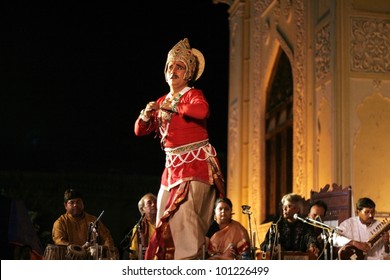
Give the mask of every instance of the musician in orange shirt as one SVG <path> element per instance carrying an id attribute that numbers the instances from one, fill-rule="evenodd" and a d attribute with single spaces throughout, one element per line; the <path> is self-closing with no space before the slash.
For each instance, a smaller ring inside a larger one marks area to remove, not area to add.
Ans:
<path id="1" fill-rule="evenodd" d="M 52 239 L 55 245 L 60 246 L 70 246 L 78 251 L 72 253 L 80 253 L 79 259 L 87 258 L 83 251 L 94 245 L 107 246 L 113 253 L 117 250 L 113 239 L 109 230 L 96 216 L 90 214 L 85 211 L 83 197 L 79 191 L 75 189 L 67 189 L 64 194 L 64 207 L 66 212 L 63 214 L 54 222 L 52 230 Z"/>

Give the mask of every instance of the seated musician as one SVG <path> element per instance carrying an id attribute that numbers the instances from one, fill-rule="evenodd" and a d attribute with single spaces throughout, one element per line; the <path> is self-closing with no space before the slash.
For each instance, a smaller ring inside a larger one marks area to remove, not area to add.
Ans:
<path id="1" fill-rule="evenodd" d="M 303 199 L 300 195 L 292 193 L 284 195 L 281 201 L 282 205 L 282 215 L 276 222 L 272 224 L 267 233 L 264 240 L 260 246 L 261 250 L 270 254 L 269 259 L 278 259 L 282 251 L 308 252 L 314 256 L 318 257 L 319 250 L 316 244 L 316 235 L 312 226 L 294 218 L 295 213 L 299 215 L 303 212 Z"/>
<path id="2" fill-rule="evenodd" d="M 382 259 L 388 255 L 389 251 L 389 225 L 385 226 L 381 226 L 381 222 L 375 219 L 375 202 L 369 198 L 365 197 L 358 200 L 356 206 L 357 215 L 342 222 L 338 227 L 343 231 L 339 234 L 335 234 L 334 241 L 334 245 L 338 247 L 342 247 L 339 251 L 339 255 L 340 259 Z M 375 232 L 381 233 L 378 235 L 378 240 L 370 240 L 372 236 Z M 384 232 L 377 232 L 381 230 L 382 228 Z"/>
<path id="3" fill-rule="evenodd" d="M 232 203 L 230 199 L 226 198 L 218 198 L 215 203 L 214 215 L 214 221 L 206 235 L 206 242 L 207 254 L 206 258 L 210 260 L 219 260 L 250 259 L 250 242 L 247 230 L 238 222 L 232 219 Z"/>
<path id="4" fill-rule="evenodd" d="M 92 235 L 93 237 L 91 226 L 96 222 L 97 217 L 87 213 L 84 209 L 84 204 L 82 196 L 80 192 L 74 189 L 67 189 L 64 194 L 64 206 L 66 213 L 61 215 L 54 223 L 52 230 L 52 238 L 55 245 L 76 245 L 85 249 L 94 243 L 97 240 L 92 240 Z M 109 248 L 115 248 L 113 239 L 107 227 L 99 220 L 96 224 L 97 238 L 98 244 L 106 246 Z"/>
<path id="5" fill-rule="evenodd" d="M 326 260 L 331 258 L 330 253 L 329 243 L 327 240 L 327 236 L 328 235 L 324 234 L 324 229 L 317 227 L 314 226 L 314 231 L 316 236 L 317 244 L 318 249 L 319 248 L 320 252 L 319 259 L 326 259 Z M 309 212 L 307 216 L 312 219 L 323 223 L 328 208 L 327 204 L 322 200 L 318 200 L 316 201 L 311 203 L 309 207 Z"/>
<path id="6" fill-rule="evenodd" d="M 138 204 L 138 208 L 142 217 L 141 218 L 140 222 L 135 225 L 132 230 L 132 238 L 131 242 L 130 247 L 129 259 L 133 260 L 140 259 L 144 259 L 144 251 L 140 253 L 139 248 L 139 244 L 142 244 L 142 250 L 146 250 L 149 242 L 155 230 L 156 224 L 157 203 L 157 199 L 155 195 L 151 193 L 147 193 L 139 200 Z"/>

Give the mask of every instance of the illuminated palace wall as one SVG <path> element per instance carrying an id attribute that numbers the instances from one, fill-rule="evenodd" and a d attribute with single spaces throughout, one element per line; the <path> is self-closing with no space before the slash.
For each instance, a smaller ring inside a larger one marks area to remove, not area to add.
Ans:
<path id="1" fill-rule="evenodd" d="M 317 191 L 326 184 L 336 183 L 344 187 L 352 186 L 354 205 L 358 198 L 365 196 L 372 198 L 377 203 L 377 211 L 390 212 L 390 179 L 389 175 L 390 149 L 389 145 L 390 133 L 390 6 L 386 0 L 381 1 L 294 0 L 241 0 L 231 1 L 213 0 L 219 4 L 229 4 L 230 42 L 229 117 L 227 192 L 236 208 L 235 218 L 245 224 L 248 219 L 237 209 L 244 204 L 251 205 L 257 227 L 265 218 L 265 175 L 265 94 L 271 78 L 275 59 L 279 49 L 285 52 L 292 66 L 293 85 L 293 191 L 309 198 L 311 189 Z"/>

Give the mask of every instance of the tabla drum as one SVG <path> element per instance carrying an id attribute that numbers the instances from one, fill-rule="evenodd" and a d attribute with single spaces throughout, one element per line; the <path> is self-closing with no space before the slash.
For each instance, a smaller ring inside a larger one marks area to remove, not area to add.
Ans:
<path id="1" fill-rule="evenodd" d="M 107 255 L 107 250 L 109 249 L 105 246 L 99 245 L 93 245 L 87 248 L 87 259 L 92 260 L 99 260 L 106 259 Z"/>
<path id="2" fill-rule="evenodd" d="M 46 260 L 65 260 L 66 258 L 67 247 L 63 245 L 60 245 L 48 244 L 45 249 L 43 259 Z"/>
<path id="3" fill-rule="evenodd" d="M 110 256 L 110 260 L 119 260 L 119 252 L 117 248 L 115 247 L 109 247 Z"/>
<path id="4" fill-rule="evenodd" d="M 85 260 L 86 258 L 86 251 L 82 246 L 76 245 L 72 244 L 74 245 L 68 245 L 67 249 L 66 258 L 68 260 Z"/>
<path id="5" fill-rule="evenodd" d="M 96 246 L 91 246 L 87 248 L 87 259 L 92 260 L 118 260 L 119 258 L 119 252 L 116 247 L 111 247 L 100 245 Z"/>

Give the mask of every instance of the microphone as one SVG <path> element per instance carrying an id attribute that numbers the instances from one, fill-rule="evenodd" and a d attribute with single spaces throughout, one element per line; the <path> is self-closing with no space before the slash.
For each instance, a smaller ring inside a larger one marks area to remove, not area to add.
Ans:
<path id="1" fill-rule="evenodd" d="M 299 220 L 305 223 L 309 223 L 308 218 L 303 218 L 299 217 L 299 216 L 296 212 L 293 216 L 293 217 L 295 220 Z"/>
<path id="2" fill-rule="evenodd" d="M 333 227 L 326 224 L 310 218 L 303 218 L 299 217 L 297 213 L 293 215 L 294 219 L 297 219 L 305 223 L 315 226 L 323 228 L 335 230 L 340 233 L 344 232 L 339 228 L 337 227 Z"/>
<path id="3" fill-rule="evenodd" d="M 91 224 L 91 228 L 94 228 L 95 227 L 97 223 L 100 219 L 104 213 L 104 210 L 103 210 L 96 220 L 96 221 Z"/>
<path id="4" fill-rule="evenodd" d="M 293 218 L 297 220 L 299 220 L 305 223 L 311 224 L 314 225 L 312 224 L 317 224 L 322 226 L 324 225 L 323 223 L 316 220 L 314 220 L 308 217 L 307 218 L 303 218 L 299 217 L 298 213 L 294 214 Z M 329 226 L 327 225 L 326 225 L 327 227 Z"/>
<path id="5" fill-rule="evenodd" d="M 305 223 L 311 224 L 315 224 L 324 225 L 323 223 L 316 220 L 314 220 L 308 217 L 307 218 L 303 218 L 299 217 L 298 213 L 294 214 L 293 218 L 297 220 L 297 219 Z M 318 215 L 317 217 L 319 217 Z"/>
<path id="6" fill-rule="evenodd" d="M 247 205 L 243 205 L 241 206 L 242 208 L 242 213 L 245 214 L 251 214 L 251 211 L 249 211 L 251 207 L 252 206 Z"/>
<path id="7" fill-rule="evenodd" d="M 88 237 L 87 242 L 82 246 L 84 246 L 88 247 L 91 242 L 91 238 L 93 233 L 95 233 L 97 237 L 97 223 L 100 219 L 104 213 L 104 209 L 95 221 L 90 223 L 88 231 Z"/>

